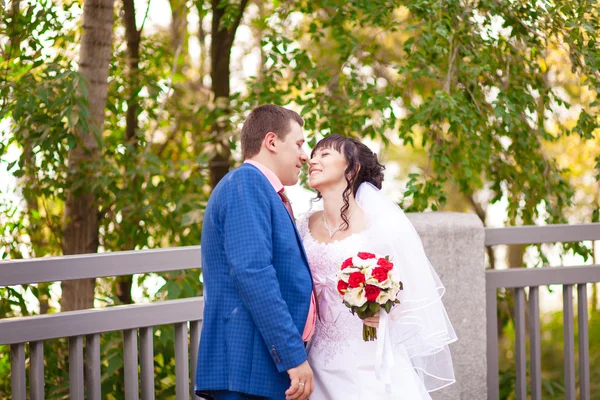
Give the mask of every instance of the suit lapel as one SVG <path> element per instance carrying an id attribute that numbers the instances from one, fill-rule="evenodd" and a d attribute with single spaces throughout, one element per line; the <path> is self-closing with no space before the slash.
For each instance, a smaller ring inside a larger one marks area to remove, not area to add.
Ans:
<path id="1" fill-rule="evenodd" d="M 296 223 L 292 216 L 290 215 L 282 201 L 280 200 L 281 205 L 285 211 L 288 216 L 291 223 L 300 249 L 303 257 L 308 267 L 308 259 L 303 246 L 302 239 L 297 228 Z M 309 271 L 310 273 L 310 268 Z"/>
<path id="2" fill-rule="evenodd" d="M 306 255 L 302 241 L 302 239 L 297 229 L 295 220 L 293 218 L 289 213 L 286 208 L 281 199 L 275 190 L 273 189 L 275 197 L 277 198 L 277 201 L 283 209 L 287 215 L 293 227 L 297 242 L 309 273 L 312 281 L 312 275 L 309 267 L 307 255 Z M 253 164 L 243 163 L 239 168 L 253 168 L 259 170 Z M 264 179 L 269 187 L 273 188 L 266 176 L 261 172 L 261 174 Z"/>

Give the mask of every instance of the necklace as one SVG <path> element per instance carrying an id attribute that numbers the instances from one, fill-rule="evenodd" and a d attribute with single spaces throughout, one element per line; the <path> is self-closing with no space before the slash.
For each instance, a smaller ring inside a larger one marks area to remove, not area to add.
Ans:
<path id="1" fill-rule="evenodd" d="M 332 239 L 334 235 L 340 231 L 344 223 L 341 223 L 337 228 L 332 230 L 329 226 L 326 220 L 325 213 L 325 211 L 323 211 L 323 223 L 325 228 L 328 232 L 330 236 L 330 239 Z M 356 207 L 352 212 L 348 218 L 348 222 L 350 220 L 356 209 Z"/>

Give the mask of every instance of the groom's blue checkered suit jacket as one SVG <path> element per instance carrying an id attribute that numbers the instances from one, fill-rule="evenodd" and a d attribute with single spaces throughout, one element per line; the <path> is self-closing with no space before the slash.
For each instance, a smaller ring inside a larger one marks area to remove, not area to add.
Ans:
<path id="1" fill-rule="evenodd" d="M 312 279 L 300 237 L 291 218 L 281 200 L 265 176 L 251 164 L 244 164 L 223 178 L 215 188 L 209 200 L 204 217 L 201 246 L 204 287 L 204 312 L 196 378 L 196 391 L 226 390 L 283 399 L 290 382 L 286 370 L 304 362 L 307 358 L 301 335 L 307 318 L 312 290 Z"/>

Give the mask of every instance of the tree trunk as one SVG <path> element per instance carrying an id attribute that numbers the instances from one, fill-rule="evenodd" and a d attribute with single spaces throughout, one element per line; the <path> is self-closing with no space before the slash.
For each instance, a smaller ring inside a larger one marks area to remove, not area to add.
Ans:
<path id="1" fill-rule="evenodd" d="M 216 110 L 220 114 L 212 128 L 213 139 L 215 143 L 216 152 L 209 162 L 210 182 L 213 189 L 228 172 L 231 165 L 231 151 L 228 138 L 231 132 L 228 122 L 230 87 L 230 65 L 231 51 L 236 31 L 239 25 L 248 1 L 242 0 L 233 24 L 228 28 L 222 25 L 225 9 L 219 6 L 221 0 L 212 0 L 212 15 L 211 67 L 212 89 L 214 95 Z"/>
<path id="2" fill-rule="evenodd" d="M 137 30 L 135 15 L 135 6 L 133 0 L 123 0 L 124 10 L 124 21 L 126 30 L 128 77 L 129 92 L 127 102 L 128 106 L 126 120 L 126 137 L 128 144 L 136 144 L 135 138 L 138 125 L 138 95 L 140 90 L 139 79 L 139 54 L 140 48 L 141 32 Z"/>
<path id="3" fill-rule="evenodd" d="M 486 210 L 474 199 L 473 194 L 469 194 L 465 196 L 473 208 L 476 214 L 479 218 L 485 227 L 486 221 Z M 490 269 L 495 269 L 495 255 L 492 246 L 486 246 L 486 251 L 488 255 L 490 265 Z"/>
<path id="4" fill-rule="evenodd" d="M 131 153 L 132 159 L 136 158 L 139 147 L 137 138 L 140 83 L 139 74 L 139 67 L 141 32 L 137 29 L 135 15 L 135 5 L 133 0 L 123 0 L 123 17 L 126 30 L 127 54 L 127 81 L 128 87 L 127 96 L 126 135 L 125 139 L 127 148 Z M 134 250 L 136 243 L 136 235 L 140 221 L 133 208 L 128 208 L 123 211 L 123 225 L 131 226 L 131 231 L 127 235 L 127 239 L 121 247 L 121 250 Z M 131 294 L 132 282 L 132 275 L 116 277 L 114 291 L 121 304 L 129 304 L 133 303 Z M 132 192 L 138 194 L 141 190 L 141 176 L 135 175 L 131 182 L 124 183 L 130 186 Z M 141 200 L 136 194 L 133 203 L 138 204 Z"/>
<path id="5" fill-rule="evenodd" d="M 27 207 L 27 213 L 30 224 L 28 230 L 32 246 L 32 257 L 42 257 L 46 255 L 48 243 L 45 237 L 45 233 L 42 226 L 39 222 L 39 217 L 40 211 L 37 197 L 35 197 L 34 193 L 28 190 L 23 190 L 23 195 L 26 201 Z M 24 144 L 24 161 L 25 167 L 24 186 L 29 188 L 34 187 L 36 183 L 35 158 L 32 147 L 31 141 L 27 139 Z M 37 283 L 37 297 L 40 309 L 40 314 L 45 314 L 49 312 L 50 283 Z"/>
<path id="6" fill-rule="evenodd" d="M 206 38 L 207 36 L 203 26 L 203 23 L 206 17 L 207 12 L 204 8 L 204 0 L 200 0 L 196 4 L 199 19 L 199 23 L 198 36 L 200 49 L 199 72 L 199 79 L 200 87 L 204 86 L 204 78 L 206 75 L 207 49 Z"/>
<path id="7" fill-rule="evenodd" d="M 265 52 L 262 45 L 262 41 L 265 35 L 265 30 L 264 26 L 262 22 L 265 20 L 268 15 L 268 12 L 265 5 L 265 0 L 257 0 L 256 3 L 258 7 L 258 16 L 261 22 L 255 32 L 256 37 L 260 52 L 258 71 L 257 75 L 259 82 L 263 82 L 265 71 L 265 66 L 267 61 Z"/>
<path id="8" fill-rule="evenodd" d="M 526 245 L 519 244 L 521 245 L 509 245 L 507 248 L 506 260 L 507 262 L 507 267 L 511 269 L 520 268 L 524 267 L 523 259 L 525 253 Z M 506 289 L 506 311 L 514 324 L 515 314 L 515 308 L 514 310 L 515 302 L 514 298 L 515 290 L 513 289 Z M 499 323 L 499 337 L 503 337 L 501 329 L 503 328 Z M 528 307 L 525 307 L 525 316 L 527 322 L 528 316 Z"/>
<path id="9" fill-rule="evenodd" d="M 84 78 L 88 93 L 88 104 L 91 120 L 90 130 L 78 132 L 80 144 L 69 152 L 68 164 L 70 174 L 81 174 L 81 166 L 96 161 L 100 152 L 98 143 L 101 138 L 104 121 L 108 85 L 107 81 L 112 50 L 112 33 L 114 22 L 114 0 L 85 0 L 83 11 L 83 31 L 81 42 L 79 65 L 79 72 Z M 98 211 L 96 198 L 90 187 L 88 186 L 78 190 L 69 190 L 65 206 L 64 221 L 63 254 L 67 255 L 91 253 L 97 252 L 99 236 Z M 95 278 L 62 282 L 61 310 L 68 311 L 93 307 Z M 78 179 L 86 179 L 83 175 Z"/>
<path id="10" fill-rule="evenodd" d="M 8 58 L 11 59 L 15 57 L 19 53 L 18 49 L 19 50 L 21 39 L 19 36 L 19 23 L 18 19 L 20 15 L 21 4 L 21 0 L 13 0 L 11 6 L 12 27 L 9 31 L 10 39 L 9 46 L 10 44 L 10 49 Z"/>
<path id="11" fill-rule="evenodd" d="M 178 47 L 181 46 L 180 56 L 180 60 L 176 60 L 178 64 L 177 70 L 180 71 L 185 64 L 186 66 L 185 59 L 188 53 L 187 48 L 187 20 L 189 11 L 185 0 L 169 0 L 172 16 L 171 26 L 170 24 L 172 48 L 175 55 Z"/>

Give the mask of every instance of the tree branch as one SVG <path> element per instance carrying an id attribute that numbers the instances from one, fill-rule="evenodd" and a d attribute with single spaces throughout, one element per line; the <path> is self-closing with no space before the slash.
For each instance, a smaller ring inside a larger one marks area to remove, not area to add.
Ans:
<path id="1" fill-rule="evenodd" d="M 148 0 L 148 3 L 142 23 L 139 30 L 140 34 L 142 32 L 149 13 L 149 11 L 152 0 Z"/>
<path id="2" fill-rule="evenodd" d="M 231 36 L 235 36 L 235 34 L 243 16 L 246 7 L 248 3 L 248 0 L 242 0 L 240 4 L 240 9 L 239 7 L 238 13 L 230 31 Z M 233 42 L 233 37 L 231 39 Z"/>

